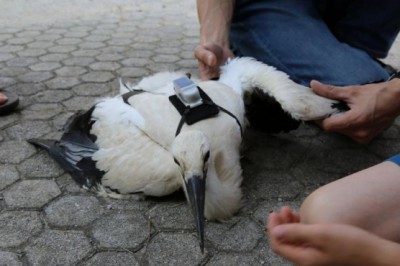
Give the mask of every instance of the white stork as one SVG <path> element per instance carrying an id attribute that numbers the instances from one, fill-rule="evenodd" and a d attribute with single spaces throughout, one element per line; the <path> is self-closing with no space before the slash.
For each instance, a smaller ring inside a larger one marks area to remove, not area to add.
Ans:
<path id="1" fill-rule="evenodd" d="M 296 84 L 289 79 L 287 75 L 250 58 L 240 58 L 229 61 L 223 68 L 219 81 L 198 81 L 197 86 L 206 93 L 215 105 L 203 98 L 200 105 L 190 108 L 186 106 L 183 117 L 168 98 L 175 95 L 173 81 L 183 76 L 182 73 L 161 73 L 145 78 L 135 86 L 121 85 L 120 95 L 100 100 L 89 110 L 73 117 L 61 139 L 57 141 L 34 139 L 28 141 L 46 149 L 55 160 L 82 186 L 108 196 L 117 198 L 137 195 L 164 196 L 183 188 L 196 220 L 196 226 L 202 251 L 204 246 L 204 217 L 210 220 L 224 220 L 230 218 L 241 206 L 241 192 L 242 172 L 239 152 L 245 120 L 244 95 L 250 93 L 256 88 L 276 99 L 287 113 L 296 120 L 312 120 L 322 118 L 337 112 L 334 101 L 320 97 L 312 93 L 311 89 Z M 189 111 L 193 111 L 212 106 L 212 116 L 189 125 L 186 119 Z"/>

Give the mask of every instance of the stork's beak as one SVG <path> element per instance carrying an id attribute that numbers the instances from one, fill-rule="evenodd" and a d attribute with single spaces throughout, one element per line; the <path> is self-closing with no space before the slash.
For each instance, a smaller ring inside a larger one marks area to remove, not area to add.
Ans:
<path id="1" fill-rule="evenodd" d="M 185 185 L 187 193 L 187 197 L 193 213 L 195 219 L 197 232 L 199 241 L 199 243 L 202 254 L 204 253 L 204 215 L 205 193 L 205 178 L 199 175 L 195 175 L 190 177 L 185 180 Z"/>

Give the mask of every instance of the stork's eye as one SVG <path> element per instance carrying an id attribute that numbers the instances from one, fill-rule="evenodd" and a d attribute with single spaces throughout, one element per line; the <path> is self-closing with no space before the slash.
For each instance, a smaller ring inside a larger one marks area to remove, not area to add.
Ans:
<path id="1" fill-rule="evenodd" d="M 207 151 L 204 157 L 204 163 L 207 162 L 210 156 L 210 151 Z"/>
<path id="2" fill-rule="evenodd" d="M 180 167 L 180 164 L 176 158 L 174 158 L 174 162 Z"/>

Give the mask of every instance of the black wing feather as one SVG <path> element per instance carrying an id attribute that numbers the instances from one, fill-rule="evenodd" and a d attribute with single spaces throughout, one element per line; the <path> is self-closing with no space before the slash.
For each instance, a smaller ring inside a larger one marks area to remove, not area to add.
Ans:
<path id="1" fill-rule="evenodd" d="M 273 133 L 286 132 L 297 129 L 301 122 L 291 117 L 291 115 L 283 110 L 280 103 L 273 97 L 256 88 L 250 96 L 249 102 L 245 104 L 246 110 L 246 116 L 252 127 L 258 130 L 269 133 Z"/>
<path id="2" fill-rule="evenodd" d="M 29 139 L 28 142 L 45 149 L 55 161 L 57 161 L 62 168 L 69 173 L 78 184 L 91 189 L 96 183 L 100 183 L 103 176 L 104 172 L 97 169 L 95 161 L 93 161 L 92 156 L 98 149 L 98 147 L 95 143 L 96 137 L 95 135 L 90 134 L 91 127 L 93 123 L 91 116 L 95 106 L 85 112 L 79 112 L 72 117 L 64 130 L 64 133 L 59 141 L 42 139 Z"/>

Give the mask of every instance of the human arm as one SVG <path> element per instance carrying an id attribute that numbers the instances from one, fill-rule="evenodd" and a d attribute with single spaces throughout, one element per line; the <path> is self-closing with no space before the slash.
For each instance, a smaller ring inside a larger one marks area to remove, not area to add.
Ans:
<path id="1" fill-rule="evenodd" d="M 396 243 L 383 239 L 359 228 L 353 226 L 341 224 L 301 224 L 298 213 L 293 213 L 288 207 L 284 207 L 279 213 L 270 213 L 268 224 L 268 233 L 270 237 L 271 247 L 276 253 L 298 265 L 307 265 L 311 266 L 328 265 L 374 265 L 391 266 L 397 265 L 400 258 L 400 245 Z"/>
<path id="2" fill-rule="evenodd" d="M 211 79 L 219 76 L 219 68 L 229 57 L 233 57 L 233 54 L 229 47 L 229 37 L 230 25 L 234 7 L 234 0 L 197 0 L 198 17 L 200 25 L 200 44 L 194 49 L 195 56 L 199 63 L 200 79 Z"/>
<path id="3" fill-rule="evenodd" d="M 311 81 L 311 86 L 314 91 L 321 96 L 346 102 L 350 110 L 340 114 L 334 115 L 321 121 L 317 122 L 323 129 L 327 131 L 340 133 L 348 136 L 359 143 L 367 143 L 390 126 L 400 113 L 400 79 L 396 78 L 386 82 L 363 85 L 341 87 L 337 86 L 322 84 L 316 81 Z"/>

